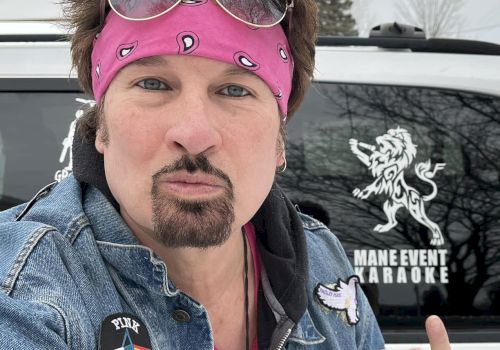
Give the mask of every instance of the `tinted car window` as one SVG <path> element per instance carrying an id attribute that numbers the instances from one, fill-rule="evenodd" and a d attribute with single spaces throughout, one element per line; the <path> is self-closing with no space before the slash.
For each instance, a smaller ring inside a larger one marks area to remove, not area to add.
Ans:
<path id="1" fill-rule="evenodd" d="M 81 104 L 74 99 L 83 96 L 80 92 L 0 92 L 0 209 L 4 209 L 28 200 L 43 186 L 54 181 L 55 175 L 58 170 L 64 168 L 69 161 L 69 153 L 59 163 L 59 159 L 63 149 L 63 141 L 68 134 L 71 121 L 75 119 L 75 113 Z"/>
<path id="2" fill-rule="evenodd" d="M 287 151 L 288 169 L 278 180 L 302 212 L 308 213 L 327 224 L 340 238 L 359 276 L 364 280 L 363 286 L 383 330 L 421 328 L 424 317 L 431 313 L 443 314 L 450 330 L 467 328 L 496 329 L 500 326 L 500 98 L 465 92 L 410 87 L 350 85 L 316 83 L 298 114 L 290 121 Z"/>

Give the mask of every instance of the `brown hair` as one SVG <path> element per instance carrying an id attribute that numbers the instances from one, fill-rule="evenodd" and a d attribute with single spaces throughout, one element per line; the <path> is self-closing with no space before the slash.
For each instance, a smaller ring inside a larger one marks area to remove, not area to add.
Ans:
<path id="1" fill-rule="evenodd" d="M 314 0 L 295 0 L 291 21 L 291 29 L 289 33 L 288 18 L 282 22 L 285 32 L 290 34 L 288 38 L 295 63 L 291 95 L 288 104 L 288 121 L 297 110 L 303 99 L 312 79 L 314 67 L 315 45 L 318 26 L 317 11 L 317 6 Z M 69 21 L 69 28 L 73 34 L 71 40 L 71 50 L 73 65 L 76 69 L 81 87 L 86 94 L 93 96 L 92 88 L 91 57 L 94 38 L 100 32 L 102 27 L 100 9 L 101 0 L 62 0 L 65 16 Z M 79 123 L 80 130 L 85 138 L 89 141 L 93 141 L 97 130 L 101 122 L 103 99 L 100 104 L 87 110 Z"/>

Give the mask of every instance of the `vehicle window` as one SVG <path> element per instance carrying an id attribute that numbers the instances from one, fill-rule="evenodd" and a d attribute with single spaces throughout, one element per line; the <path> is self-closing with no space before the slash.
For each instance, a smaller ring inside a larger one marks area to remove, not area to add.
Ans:
<path id="1" fill-rule="evenodd" d="M 288 169 L 279 179 L 280 184 L 302 211 L 324 222 L 339 237 L 363 283 L 363 287 L 383 329 L 420 328 L 426 315 L 434 312 L 444 316 L 448 327 L 453 330 L 481 325 L 481 329 L 500 326 L 500 98 L 466 92 L 412 87 L 350 85 L 316 83 L 299 112 L 290 122 L 287 149 Z"/>
<path id="2" fill-rule="evenodd" d="M 82 93 L 72 92 L 0 92 L 0 209 L 2 210 L 18 204 L 30 199 L 43 186 L 54 181 L 55 174 L 59 169 L 63 169 L 68 162 L 69 153 L 60 164 L 59 159 L 63 149 L 63 140 L 67 135 L 71 121 L 75 119 L 75 111 L 82 105 L 74 99 L 82 97 Z"/>

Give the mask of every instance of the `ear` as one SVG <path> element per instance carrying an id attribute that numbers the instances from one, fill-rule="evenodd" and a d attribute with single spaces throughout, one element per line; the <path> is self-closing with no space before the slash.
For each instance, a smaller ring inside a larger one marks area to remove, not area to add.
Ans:
<path id="1" fill-rule="evenodd" d="M 100 153 L 103 154 L 106 147 L 104 140 L 103 142 L 102 128 L 98 128 L 96 132 L 95 145 L 96 150 Z"/>

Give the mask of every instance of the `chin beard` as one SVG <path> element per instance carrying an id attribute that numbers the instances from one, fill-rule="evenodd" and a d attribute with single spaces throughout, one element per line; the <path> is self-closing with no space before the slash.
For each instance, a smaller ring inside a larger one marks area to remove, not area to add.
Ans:
<path id="1" fill-rule="evenodd" d="M 194 159 L 184 156 L 172 165 L 162 169 L 153 176 L 152 197 L 152 202 L 154 238 L 166 247 L 177 248 L 207 248 L 222 245 L 229 238 L 234 220 L 234 211 L 233 204 L 234 196 L 233 187 L 229 177 L 220 170 L 213 167 L 204 155 L 198 155 Z M 185 170 L 191 173 L 198 171 L 217 176 L 225 181 L 226 186 L 223 194 L 216 198 L 204 201 L 196 200 L 185 200 L 167 195 L 160 190 L 159 179 L 161 175 L 181 170 Z"/>

